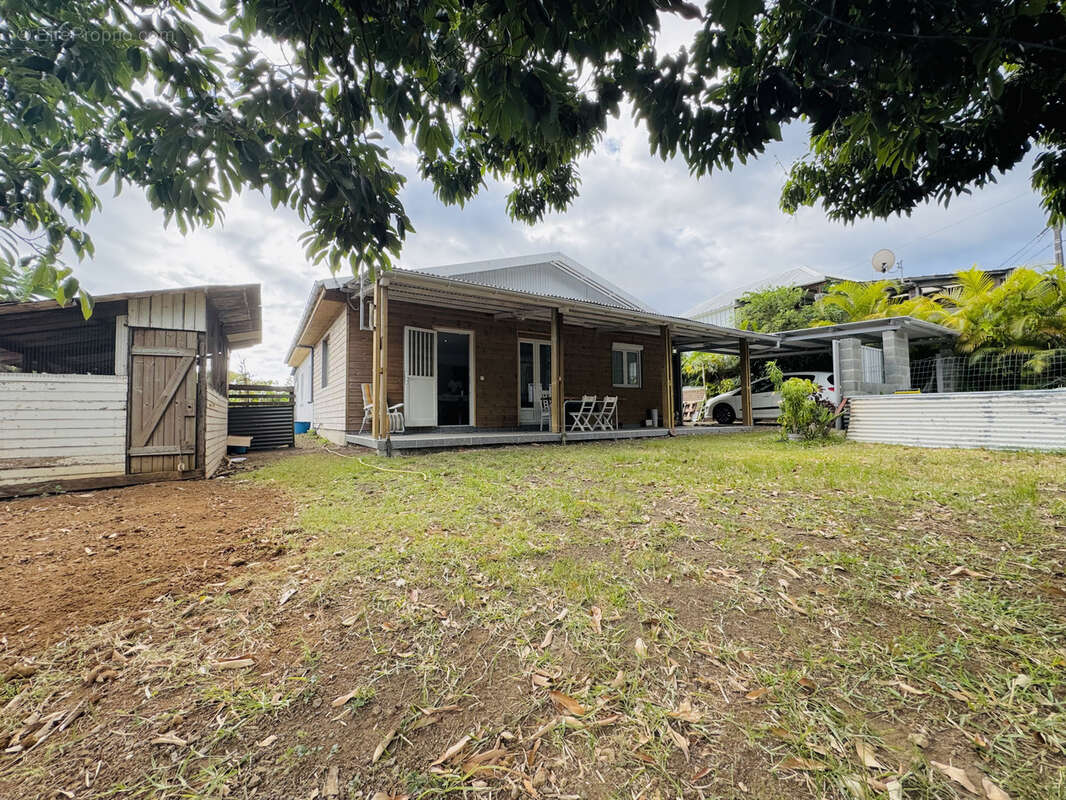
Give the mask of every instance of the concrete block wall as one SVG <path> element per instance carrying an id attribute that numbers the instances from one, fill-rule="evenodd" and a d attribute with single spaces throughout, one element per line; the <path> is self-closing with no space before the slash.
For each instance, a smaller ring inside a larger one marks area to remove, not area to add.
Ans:
<path id="1" fill-rule="evenodd" d="M 911 388 L 909 345 L 909 338 L 906 332 L 901 330 L 882 331 L 882 342 L 884 365 L 884 381 L 891 391 L 907 390 Z"/>

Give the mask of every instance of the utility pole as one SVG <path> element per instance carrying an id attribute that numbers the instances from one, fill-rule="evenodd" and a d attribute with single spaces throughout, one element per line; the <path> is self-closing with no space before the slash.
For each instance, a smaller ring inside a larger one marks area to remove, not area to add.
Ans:
<path id="1" fill-rule="evenodd" d="M 1063 227 L 1061 223 L 1053 227 L 1055 265 L 1064 265 L 1063 252 L 1062 231 Z"/>

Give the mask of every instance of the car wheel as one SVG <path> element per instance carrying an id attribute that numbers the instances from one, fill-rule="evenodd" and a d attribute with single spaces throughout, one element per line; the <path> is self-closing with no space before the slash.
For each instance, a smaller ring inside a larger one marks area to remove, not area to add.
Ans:
<path id="1" fill-rule="evenodd" d="M 725 404 L 719 404 L 714 408 L 712 413 L 713 417 L 718 424 L 726 425 L 732 424 L 736 419 L 736 413 L 732 406 Z"/>

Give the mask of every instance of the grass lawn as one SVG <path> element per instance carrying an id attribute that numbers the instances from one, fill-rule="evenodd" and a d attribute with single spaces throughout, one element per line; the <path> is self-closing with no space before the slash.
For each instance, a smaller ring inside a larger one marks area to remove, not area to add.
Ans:
<path id="1" fill-rule="evenodd" d="M 197 596 L 168 598 L 151 611 L 150 628 L 129 634 L 129 619 L 83 632 L 40 653 L 41 671 L 3 686 L 0 743 L 53 698 L 90 695 L 91 714 L 27 752 L 0 756 L 0 796 L 6 787 L 125 798 L 505 798 L 1066 798 L 1066 456 L 927 450 L 855 444 L 802 448 L 763 433 L 657 441 L 481 450 L 390 459 L 313 450 L 233 478 L 235 492 L 279 489 L 297 499 L 297 518 L 278 523 L 290 552 L 269 567 L 251 568 Z M 109 657 L 122 663 L 107 691 L 84 686 L 85 672 Z"/>

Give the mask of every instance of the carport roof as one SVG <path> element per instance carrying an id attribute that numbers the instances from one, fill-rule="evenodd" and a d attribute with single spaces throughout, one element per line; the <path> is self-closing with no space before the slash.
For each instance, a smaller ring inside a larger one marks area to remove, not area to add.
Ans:
<path id="1" fill-rule="evenodd" d="M 902 316 L 783 331 L 775 334 L 780 343 L 778 354 L 782 355 L 825 350 L 829 349 L 833 340 L 848 338 L 880 342 L 883 332 L 901 330 L 906 332 L 910 341 L 956 338 L 959 334 L 954 329 L 908 316 Z"/>

